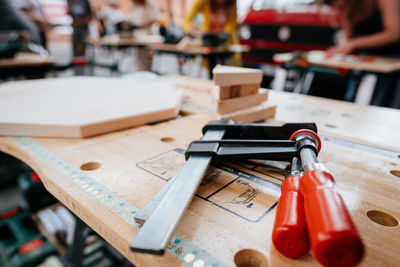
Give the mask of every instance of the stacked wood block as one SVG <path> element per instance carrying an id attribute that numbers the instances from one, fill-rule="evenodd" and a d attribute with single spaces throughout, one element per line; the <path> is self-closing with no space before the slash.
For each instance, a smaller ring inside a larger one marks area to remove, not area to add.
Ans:
<path id="1" fill-rule="evenodd" d="M 260 89 L 262 78 L 262 71 L 255 69 L 219 65 L 218 65 L 213 69 L 214 81 L 215 87 L 214 85 L 213 95 L 217 113 L 219 119 L 230 119 L 241 122 L 251 122 L 262 121 L 273 117 L 275 114 L 276 107 L 266 102 L 268 98 L 268 93 L 266 89 Z"/>

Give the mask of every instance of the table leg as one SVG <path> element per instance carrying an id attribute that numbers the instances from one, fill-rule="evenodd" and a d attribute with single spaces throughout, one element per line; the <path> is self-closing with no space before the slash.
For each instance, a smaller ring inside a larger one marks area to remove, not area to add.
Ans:
<path id="1" fill-rule="evenodd" d="M 314 77 L 314 72 L 310 72 L 312 71 L 308 72 L 307 72 L 305 77 L 304 82 L 302 86 L 302 93 L 304 94 L 308 94 L 310 90 Z"/>
<path id="2" fill-rule="evenodd" d="M 399 80 L 399 74 L 398 72 L 394 72 L 392 73 L 383 73 L 377 74 L 377 79 L 373 96 L 370 104 L 373 105 L 385 107 L 393 107 L 394 102 L 395 104 L 394 98 L 396 95 L 397 84 Z"/>
<path id="3" fill-rule="evenodd" d="M 275 76 L 272 87 L 273 90 L 278 91 L 284 91 L 288 71 L 280 67 L 277 70 L 276 68 Z"/>
<path id="4" fill-rule="evenodd" d="M 207 57 L 209 62 L 209 77 L 212 81 L 213 77 L 213 75 L 212 71 L 216 65 L 217 63 L 217 56 L 212 54 Z"/>
<path id="5" fill-rule="evenodd" d="M 377 76 L 373 74 L 365 74 L 361 79 L 361 81 L 355 93 L 354 102 L 359 104 L 368 105 L 371 103 L 372 98 L 375 88 L 377 80 Z M 349 100 L 347 99 L 346 99 L 346 95 L 344 100 Z M 346 90 L 346 94 L 347 96 L 347 92 Z M 350 101 L 352 100 L 351 98 Z"/>
<path id="6" fill-rule="evenodd" d="M 85 237 L 84 230 L 86 226 L 86 225 L 82 220 L 77 217 L 75 217 L 75 224 L 72 242 L 68 247 L 65 255 L 62 259 L 64 266 L 69 267 L 82 267 L 83 253 L 85 242 Z"/>

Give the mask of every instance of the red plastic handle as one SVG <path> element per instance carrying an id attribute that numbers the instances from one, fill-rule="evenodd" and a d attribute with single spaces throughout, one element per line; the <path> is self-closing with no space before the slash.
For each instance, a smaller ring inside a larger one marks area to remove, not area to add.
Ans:
<path id="1" fill-rule="evenodd" d="M 310 247 L 308 239 L 303 206 L 303 197 L 300 191 L 300 176 L 290 176 L 283 181 L 281 187 L 281 196 L 278 203 L 272 236 L 272 240 L 275 247 L 280 253 L 287 257 L 296 258 L 303 256 L 308 252 Z"/>
<path id="2" fill-rule="evenodd" d="M 363 244 L 342 198 L 335 190 L 335 181 L 331 174 L 322 170 L 313 170 L 305 173 L 300 182 L 300 191 L 304 198 L 304 207 L 308 231 L 312 250 L 316 259 L 325 266 L 352 266 L 356 264 L 361 260 L 363 253 Z"/>

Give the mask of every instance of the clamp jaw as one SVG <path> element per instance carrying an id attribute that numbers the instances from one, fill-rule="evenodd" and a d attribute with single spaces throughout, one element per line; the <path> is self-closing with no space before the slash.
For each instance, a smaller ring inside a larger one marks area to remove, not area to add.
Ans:
<path id="1" fill-rule="evenodd" d="M 311 149 L 318 155 L 318 147 L 312 139 L 306 136 L 297 140 L 288 140 L 293 133 L 303 129 L 315 132 L 317 131 L 316 123 L 288 123 L 280 126 L 266 123 L 258 124 L 233 124 L 232 121 L 212 121 L 203 127 L 203 133 L 216 130 L 224 130 L 225 132 L 221 140 L 201 140 L 193 141 L 189 146 L 185 154 L 186 160 L 191 156 L 210 156 L 214 162 L 219 161 L 233 161 L 251 159 L 286 161 L 291 162 L 294 156 L 299 158 L 299 151 L 306 147 Z"/>

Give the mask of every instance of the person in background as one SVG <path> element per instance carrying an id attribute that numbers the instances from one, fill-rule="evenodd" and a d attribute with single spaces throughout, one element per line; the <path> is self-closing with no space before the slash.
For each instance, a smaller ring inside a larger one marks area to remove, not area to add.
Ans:
<path id="1" fill-rule="evenodd" d="M 91 7 L 88 0 L 68 0 L 68 5 L 69 15 L 72 17 L 73 21 L 72 25 L 73 29 L 73 57 L 81 57 L 85 55 L 85 39 L 88 33 L 88 28 L 89 23 L 92 19 L 92 12 Z"/>
<path id="2" fill-rule="evenodd" d="M 21 10 L 16 7 L 12 0 L 0 0 L 0 32 L 6 33 L 14 31 L 27 33 L 29 35 L 28 39 L 33 42 L 39 44 L 41 41 L 38 27 L 30 20 L 24 16 Z"/>
<path id="3" fill-rule="evenodd" d="M 175 1 L 171 0 L 167 0 L 163 1 L 162 0 L 158 0 L 157 5 L 159 9 L 160 15 L 159 25 L 160 27 L 160 35 L 164 37 L 164 43 L 176 44 L 185 36 L 180 26 L 176 24 L 178 12 L 184 9 L 185 3 L 183 0 L 181 3 L 182 5 L 177 9 L 173 8 Z"/>
<path id="4" fill-rule="evenodd" d="M 131 6 L 129 12 L 125 17 L 126 22 L 133 28 L 133 37 L 138 40 L 145 40 L 149 37 L 155 35 L 159 35 L 158 20 L 159 22 L 159 13 L 152 0 L 131 0 Z M 141 47 L 133 49 L 134 57 L 134 71 L 147 71 L 151 70 L 151 61 L 148 56 L 147 50 Z"/>
<path id="5" fill-rule="evenodd" d="M 123 12 L 119 9 L 118 1 L 116 0 L 108 0 L 106 5 L 101 9 L 100 14 L 100 21 L 102 21 L 106 36 L 107 35 L 115 34 L 117 30 L 117 24 L 122 22 L 124 20 L 124 16 Z"/>
<path id="6" fill-rule="evenodd" d="M 211 32 L 226 32 L 228 35 L 227 44 L 233 44 L 238 43 L 238 38 L 236 30 L 237 26 L 237 19 L 236 0 L 196 0 L 192 7 L 190 11 L 184 18 L 182 27 L 184 31 L 188 34 L 192 34 L 196 32 L 194 32 L 193 21 L 198 13 L 203 14 L 202 22 L 200 26 L 200 30 L 202 33 Z"/>
<path id="7" fill-rule="evenodd" d="M 342 16 L 342 23 L 346 38 L 344 42 L 336 46 L 329 49 L 328 52 L 333 53 L 349 54 L 353 52 L 362 52 L 367 54 L 382 55 L 395 55 L 400 56 L 400 7 L 399 0 L 325 0 L 324 2 L 340 12 Z"/>
<path id="8" fill-rule="evenodd" d="M 325 0 L 325 3 L 330 5 L 342 14 L 342 23 L 346 38 L 344 42 L 334 47 L 329 48 L 327 53 L 332 53 L 349 54 L 355 52 L 359 52 L 363 54 L 396 57 L 400 57 L 400 5 L 399 0 Z M 372 99 L 371 104 L 381 106 L 396 108 L 400 108 L 400 79 L 395 75 L 389 75 L 377 74 L 377 81 Z"/>
<path id="9" fill-rule="evenodd" d="M 39 32 L 41 40 L 40 44 L 45 48 L 47 48 L 47 43 L 46 32 L 50 29 L 50 25 L 48 21 L 45 16 L 44 12 L 41 5 L 38 0 L 15 0 L 14 3 L 16 7 L 22 11 L 25 16 L 36 24 L 39 30 Z"/>
<path id="10" fill-rule="evenodd" d="M 149 34 L 158 34 L 158 28 L 157 26 L 160 15 L 159 17 L 158 9 L 156 8 L 151 0 L 132 0 L 132 5 L 130 13 L 128 14 L 126 18 L 133 27 L 139 28 Z"/>

